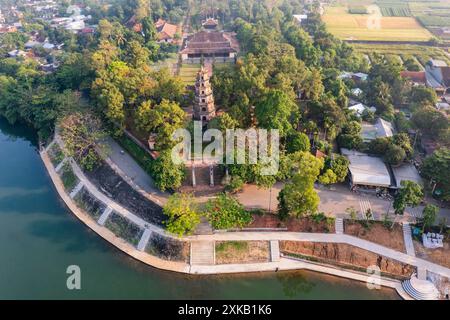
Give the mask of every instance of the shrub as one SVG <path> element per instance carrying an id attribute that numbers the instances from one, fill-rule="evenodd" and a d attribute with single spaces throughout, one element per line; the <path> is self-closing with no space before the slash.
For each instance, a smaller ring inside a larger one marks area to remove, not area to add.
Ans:
<path id="1" fill-rule="evenodd" d="M 244 182 L 242 178 L 238 176 L 232 176 L 230 181 L 225 187 L 225 191 L 229 192 L 234 193 L 241 190 L 244 184 Z"/>
<path id="2" fill-rule="evenodd" d="M 75 187 L 77 185 L 78 179 L 74 173 L 70 164 L 71 163 L 66 162 L 63 166 L 60 176 L 62 181 L 65 188 L 68 192 L 72 191 Z"/>
<path id="3" fill-rule="evenodd" d="M 251 213 L 245 210 L 243 206 L 237 200 L 230 196 L 225 194 L 220 194 L 217 198 L 209 200 L 206 206 L 205 212 L 209 220 L 214 228 L 218 229 L 241 228 L 247 225 L 251 222 Z"/>
<path id="4" fill-rule="evenodd" d="M 197 207 L 191 194 L 177 193 L 169 197 L 169 199 L 163 209 L 164 212 L 169 218 L 165 223 L 169 232 L 176 234 L 180 236 L 186 234 L 190 234 L 196 227 L 200 222 L 200 215 Z"/>
<path id="5" fill-rule="evenodd" d="M 57 143 L 54 143 L 50 148 L 48 154 L 49 157 L 54 167 L 55 166 L 56 167 L 65 157 L 64 153 L 63 152 Z"/>
<path id="6" fill-rule="evenodd" d="M 394 165 L 398 165 L 402 163 L 405 159 L 406 157 L 406 153 L 402 147 L 392 144 L 390 144 L 386 151 L 386 153 L 384 157 L 384 160 L 388 163 Z"/>
<path id="7" fill-rule="evenodd" d="M 287 137 L 286 148 L 288 153 L 293 153 L 299 151 L 310 151 L 310 142 L 309 137 L 305 134 L 297 131 Z"/>

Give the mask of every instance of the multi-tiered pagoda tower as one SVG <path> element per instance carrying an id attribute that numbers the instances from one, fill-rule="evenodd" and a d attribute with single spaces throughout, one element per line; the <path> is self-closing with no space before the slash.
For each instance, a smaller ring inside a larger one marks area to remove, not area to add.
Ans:
<path id="1" fill-rule="evenodd" d="M 195 99 L 193 111 L 194 116 L 194 120 L 200 120 L 204 122 L 207 122 L 214 118 L 216 114 L 213 95 L 212 89 L 211 87 L 209 74 L 207 70 L 202 66 L 201 70 L 198 72 L 196 81 L 195 86 Z"/>

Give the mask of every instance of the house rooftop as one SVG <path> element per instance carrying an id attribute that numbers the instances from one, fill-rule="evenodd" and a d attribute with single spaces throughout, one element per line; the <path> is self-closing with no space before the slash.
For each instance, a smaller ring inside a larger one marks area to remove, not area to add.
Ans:
<path id="1" fill-rule="evenodd" d="M 382 159 L 378 157 L 373 157 L 363 153 L 353 150 L 342 148 L 341 153 L 349 159 L 349 169 L 353 185 L 362 185 L 378 187 L 391 187 L 391 178 L 388 170 Z"/>
<path id="2" fill-rule="evenodd" d="M 424 71 L 402 71 L 400 74 L 403 78 L 408 79 L 416 83 L 426 84 L 426 72 Z"/>
<path id="3" fill-rule="evenodd" d="M 419 185 L 423 185 L 423 182 L 415 166 L 411 164 L 407 163 L 397 167 L 392 167 L 393 172 L 395 179 L 396 187 L 399 188 L 401 187 L 401 181 L 407 181 L 405 180 L 413 181 L 419 184 Z"/>
<path id="4" fill-rule="evenodd" d="M 432 66 L 435 67 L 446 67 L 447 65 L 445 61 L 441 60 L 434 59 L 430 59 L 428 63 Z"/>
<path id="5" fill-rule="evenodd" d="M 395 131 L 391 123 L 380 118 L 378 118 L 374 124 L 368 123 L 362 123 L 362 132 L 361 134 L 364 141 L 370 141 L 379 138 L 387 137 L 391 137 L 393 136 Z"/>

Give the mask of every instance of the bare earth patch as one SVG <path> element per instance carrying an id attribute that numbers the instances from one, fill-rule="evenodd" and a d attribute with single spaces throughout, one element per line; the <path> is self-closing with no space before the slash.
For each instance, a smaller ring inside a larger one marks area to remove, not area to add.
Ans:
<path id="1" fill-rule="evenodd" d="M 421 258 L 443 266 L 450 268 L 450 243 L 447 241 L 444 242 L 444 247 L 442 248 L 431 249 L 425 248 L 420 242 L 413 240 L 416 256 Z"/>
<path id="2" fill-rule="evenodd" d="M 216 264 L 250 263 L 268 262 L 270 254 L 269 251 L 269 242 L 265 241 L 222 241 L 220 242 L 216 242 L 215 246 L 216 254 Z"/>
<path id="3" fill-rule="evenodd" d="M 363 272 L 366 272 L 366 268 L 375 265 L 379 267 L 382 273 L 405 278 L 409 278 L 412 273 L 415 272 L 415 268 L 410 265 L 384 257 L 369 251 L 343 243 L 324 243 L 303 241 L 280 241 L 280 250 L 283 254 L 300 258 L 338 266 Z"/>
<path id="4" fill-rule="evenodd" d="M 321 220 L 322 221 L 317 220 L 315 221 L 312 217 L 308 217 L 298 218 L 290 217 L 285 220 L 280 220 L 276 214 L 270 214 L 253 214 L 252 218 L 252 222 L 245 228 L 287 228 L 287 231 L 296 232 L 326 233 L 334 233 L 335 231 L 334 219 L 329 218 Z"/>
<path id="5" fill-rule="evenodd" d="M 395 224 L 392 230 L 385 227 L 382 223 L 383 222 L 375 221 L 370 222 L 369 228 L 366 228 L 358 222 L 354 222 L 350 220 L 344 220 L 344 233 L 350 235 L 375 243 L 379 244 L 392 249 L 403 252 L 407 252 L 406 251 L 404 243 L 403 232 L 402 228 L 400 224 Z"/>

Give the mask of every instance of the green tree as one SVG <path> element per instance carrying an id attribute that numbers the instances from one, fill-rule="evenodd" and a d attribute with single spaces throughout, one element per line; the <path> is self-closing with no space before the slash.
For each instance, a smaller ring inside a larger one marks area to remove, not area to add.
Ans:
<path id="1" fill-rule="evenodd" d="M 305 134 L 301 132 L 295 131 L 289 135 L 286 140 L 286 149 L 288 153 L 294 153 L 298 151 L 309 151 L 311 147 L 309 137 Z"/>
<path id="2" fill-rule="evenodd" d="M 401 164 L 405 160 L 406 156 L 404 149 L 397 145 L 393 144 L 389 144 L 384 157 L 385 162 L 386 162 L 393 165 L 397 165 Z"/>
<path id="3" fill-rule="evenodd" d="M 410 97 L 410 101 L 417 106 L 422 107 L 420 106 L 429 105 L 435 105 L 437 102 L 437 96 L 435 91 L 433 88 L 429 88 L 424 86 L 414 86 L 411 90 Z"/>
<path id="4" fill-rule="evenodd" d="M 227 129 L 234 129 L 238 126 L 238 122 L 227 113 L 223 111 L 223 113 L 216 117 L 211 120 L 208 124 L 208 128 L 212 129 L 216 129 L 220 130 L 223 134 L 225 134 Z"/>
<path id="5" fill-rule="evenodd" d="M 157 31 L 154 24 L 153 19 L 149 16 L 147 17 L 145 17 L 142 21 L 142 32 L 144 36 L 145 43 L 147 43 L 151 41 L 155 41 L 156 39 Z"/>
<path id="6" fill-rule="evenodd" d="M 362 143 L 361 132 L 362 128 L 360 124 L 356 121 L 350 121 L 343 127 L 342 132 L 339 136 L 338 139 L 339 145 L 344 148 L 353 149 L 358 149 L 361 147 Z"/>
<path id="7" fill-rule="evenodd" d="M 102 150 L 101 146 L 96 143 L 105 136 L 105 132 L 101 126 L 101 121 L 91 113 L 85 111 L 83 112 L 75 112 L 60 119 L 58 125 L 60 129 L 60 134 L 63 141 L 66 155 L 73 158 L 84 168 L 88 170 L 94 169 L 104 155 L 104 152 L 97 152 Z"/>
<path id="8" fill-rule="evenodd" d="M 166 203 L 163 208 L 164 214 L 168 216 L 168 220 L 165 222 L 168 231 L 181 237 L 181 236 L 192 233 L 193 231 L 200 222 L 200 215 L 193 196 L 189 194 L 181 193 L 176 193 L 171 195 Z"/>
<path id="9" fill-rule="evenodd" d="M 330 169 L 326 169 L 326 170 L 323 174 L 319 176 L 318 181 L 322 184 L 326 185 L 336 183 L 337 181 L 337 175 Z"/>
<path id="10" fill-rule="evenodd" d="M 437 186 L 442 192 L 441 197 L 443 200 L 450 201 L 450 179 L 447 177 L 450 177 L 450 149 L 444 147 L 434 151 L 434 153 L 426 158 L 423 162 L 420 172 L 421 172 L 422 176 L 433 184 L 433 191 Z"/>
<path id="11" fill-rule="evenodd" d="M 431 204 L 427 204 L 424 208 L 422 213 L 423 213 L 422 221 L 423 225 L 422 226 L 422 232 L 424 232 L 427 228 L 431 227 L 435 223 L 439 210 L 440 209 L 436 206 Z"/>
<path id="12" fill-rule="evenodd" d="M 337 180 L 335 181 L 338 182 L 343 182 L 347 176 L 348 172 L 348 168 L 350 163 L 348 159 L 344 156 L 337 154 L 333 154 L 331 158 L 326 160 L 330 162 L 330 167 L 336 175 Z"/>
<path id="13" fill-rule="evenodd" d="M 293 128 L 289 121 L 291 116 L 298 108 L 295 102 L 283 92 L 276 90 L 272 90 L 263 98 L 261 102 L 256 105 L 255 113 L 259 126 L 266 129 L 279 129 L 280 136 L 284 136 Z"/>
<path id="14" fill-rule="evenodd" d="M 178 129 L 183 127 L 186 117 L 185 113 L 176 102 L 170 102 L 164 99 L 160 104 L 153 107 L 152 106 L 150 101 L 143 102 L 139 107 L 136 113 L 136 123 L 137 127 L 147 133 L 156 133 L 156 148 L 159 150 L 167 149 L 173 146 L 177 142 L 172 139 L 173 132 Z"/>
<path id="15" fill-rule="evenodd" d="M 251 222 L 251 214 L 247 211 L 244 208 L 236 199 L 229 195 L 225 194 L 221 194 L 214 199 L 210 199 L 206 205 L 205 213 L 213 227 L 213 228 L 218 229 L 241 228 L 247 225 Z"/>
<path id="16" fill-rule="evenodd" d="M 314 188 L 314 183 L 319 175 L 324 165 L 323 160 L 317 158 L 307 152 L 298 152 L 290 156 L 291 168 L 293 175 L 291 181 L 285 184 L 278 197 L 279 203 L 279 212 L 281 216 L 285 216 L 288 214 L 299 217 L 306 214 L 312 214 L 316 212 L 320 200 L 318 195 Z"/>
<path id="17" fill-rule="evenodd" d="M 393 205 L 395 212 L 395 214 L 399 215 L 403 215 L 404 211 L 407 206 L 415 207 L 420 204 L 423 197 L 423 191 L 421 186 L 415 182 L 406 180 L 402 180 L 401 183 L 401 187 L 395 197 Z"/>
<path id="18" fill-rule="evenodd" d="M 444 114 L 434 108 L 435 107 L 428 106 L 420 109 L 414 113 L 411 119 L 412 123 L 421 131 L 429 134 L 434 136 L 438 136 L 442 133 L 449 128 L 449 122 L 447 118 Z"/>
<path id="19" fill-rule="evenodd" d="M 184 165 L 182 164 L 175 164 L 173 163 L 170 150 L 166 150 L 161 152 L 159 156 L 154 161 L 151 167 L 155 184 L 159 189 L 163 191 L 168 190 L 176 190 L 181 186 L 185 176 Z"/>

